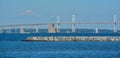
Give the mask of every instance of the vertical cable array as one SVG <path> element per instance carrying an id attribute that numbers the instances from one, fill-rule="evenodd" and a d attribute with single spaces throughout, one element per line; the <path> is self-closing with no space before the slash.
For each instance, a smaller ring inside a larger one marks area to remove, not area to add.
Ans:
<path id="1" fill-rule="evenodd" d="M 74 14 L 73 16 L 72 14 L 72 32 L 75 32 L 75 19 L 76 19 Z"/>
<path id="2" fill-rule="evenodd" d="M 114 28 L 113 32 L 117 32 L 117 24 L 116 15 L 114 15 Z"/>

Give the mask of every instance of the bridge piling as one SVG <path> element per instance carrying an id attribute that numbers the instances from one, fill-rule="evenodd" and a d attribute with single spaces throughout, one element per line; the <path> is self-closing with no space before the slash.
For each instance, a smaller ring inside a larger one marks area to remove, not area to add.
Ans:
<path id="1" fill-rule="evenodd" d="M 37 25 L 35 25 L 35 30 L 37 34 L 39 31 L 39 26 Z"/>
<path id="2" fill-rule="evenodd" d="M 24 29 L 22 25 L 20 28 L 20 33 L 24 33 Z"/>

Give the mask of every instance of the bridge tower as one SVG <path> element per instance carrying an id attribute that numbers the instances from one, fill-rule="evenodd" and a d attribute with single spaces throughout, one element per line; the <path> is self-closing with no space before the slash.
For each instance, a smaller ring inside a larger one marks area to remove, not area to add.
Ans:
<path id="1" fill-rule="evenodd" d="M 75 32 L 75 19 L 76 19 L 74 14 L 73 16 L 72 14 L 72 32 Z"/>
<path id="2" fill-rule="evenodd" d="M 58 15 L 57 18 L 57 32 L 60 32 L 60 20 L 58 19 L 60 19 Z"/>
<path id="3" fill-rule="evenodd" d="M 113 32 L 117 32 L 117 24 L 116 15 L 114 15 L 114 28 Z"/>

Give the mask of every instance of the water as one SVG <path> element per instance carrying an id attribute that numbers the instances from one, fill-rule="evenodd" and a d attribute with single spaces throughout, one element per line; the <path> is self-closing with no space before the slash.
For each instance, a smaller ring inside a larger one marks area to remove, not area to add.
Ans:
<path id="1" fill-rule="evenodd" d="M 120 58 L 120 42 L 32 42 L 16 41 L 0 41 L 0 58 Z"/>

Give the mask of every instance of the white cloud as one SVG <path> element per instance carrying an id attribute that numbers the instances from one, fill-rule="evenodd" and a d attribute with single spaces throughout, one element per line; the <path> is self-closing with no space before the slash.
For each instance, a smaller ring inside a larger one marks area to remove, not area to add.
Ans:
<path id="1" fill-rule="evenodd" d="M 32 10 L 26 10 L 25 13 L 28 14 L 32 14 Z"/>
<path id="2" fill-rule="evenodd" d="M 26 10 L 18 14 L 18 16 L 30 15 L 32 15 L 33 11 L 29 9 L 27 10 Z"/>

